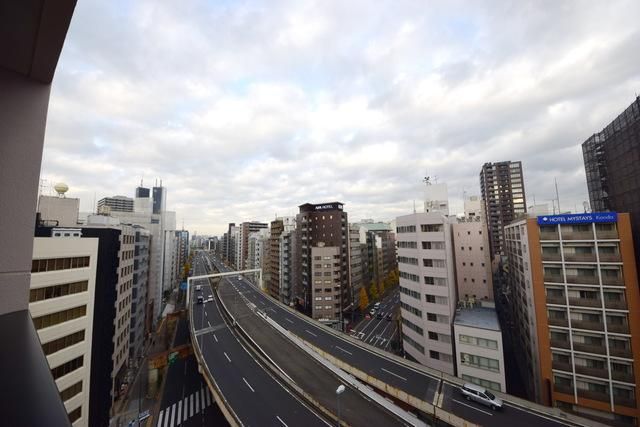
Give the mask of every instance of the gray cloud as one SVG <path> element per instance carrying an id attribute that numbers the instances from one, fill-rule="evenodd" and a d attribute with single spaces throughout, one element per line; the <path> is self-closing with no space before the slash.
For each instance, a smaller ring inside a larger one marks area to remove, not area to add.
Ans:
<path id="1" fill-rule="evenodd" d="M 160 177 L 169 191 L 168 204 L 189 229 L 202 233 L 222 233 L 227 222 L 294 214 L 301 203 L 339 199 L 344 202 L 352 220 L 368 217 L 386 220 L 410 211 L 422 198 L 421 178 L 426 172 L 448 183 L 452 206 L 461 208 L 462 193 L 479 194 L 478 174 L 483 162 L 522 159 L 529 201 L 546 202 L 554 196 L 553 178 L 558 180 L 563 208 L 579 207 L 587 197 L 580 143 L 603 127 L 629 104 L 640 86 L 640 36 L 635 17 L 640 16 L 640 4 L 627 0 L 612 5 L 598 2 L 436 2 L 398 1 L 309 2 L 280 1 L 265 2 L 147 1 L 132 3 L 85 1 L 78 4 L 54 81 L 41 176 L 52 182 L 65 180 L 84 210 L 91 210 L 94 197 L 131 193 L 143 176 L 147 184 Z"/>

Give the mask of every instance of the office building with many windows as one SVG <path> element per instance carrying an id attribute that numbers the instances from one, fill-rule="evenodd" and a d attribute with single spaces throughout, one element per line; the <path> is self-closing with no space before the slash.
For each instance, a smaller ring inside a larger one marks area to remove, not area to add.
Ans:
<path id="1" fill-rule="evenodd" d="M 80 229 L 54 228 L 50 237 L 35 237 L 34 242 L 31 281 L 29 296 L 29 309 L 50 368 L 73 427 L 89 426 L 89 411 L 93 324 L 94 320 L 94 297 L 97 265 L 98 239 L 83 237 Z"/>

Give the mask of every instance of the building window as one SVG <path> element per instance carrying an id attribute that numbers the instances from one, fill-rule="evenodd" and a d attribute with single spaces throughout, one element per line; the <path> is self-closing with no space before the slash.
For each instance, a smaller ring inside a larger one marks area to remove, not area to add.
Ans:
<path id="1" fill-rule="evenodd" d="M 33 319 L 34 326 L 37 330 L 41 329 L 58 324 L 71 320 L 82 317 L 86 315 L 86 305 L 81 306 L 70 309 L 37 317 Z"/>
<path id="2" fill-rule="evenodd" d="M 459 334 L 459 342 L 466 344 L 471 345 L 497 350 L 498 348 L 498 341 L 488 339 L 475 337 L 463 334 Z"/>
<path id="3" fill-rule="evenodd" d="M 441 359 L 440 358 L 440 353 L 436 351 L 430 350 L 429 353 L 430 358 L 437 360 Z"/>
<path id="4" fill-rule="evenodd" d="M 438 341 L 438 334 L 434 332 L 430 331 L 428 333 L 428 338 L 432 340 Z"/>
<path id="5" fill-rule="evenodd" d="M 401 308 L 419 317 L 422 317 L 422 311 L 413 307 L 412 306 L 401 301 L 400 304 L 401 304 Z"/>
<path id="6" fill-rule="evenodd" d="M 40 288 L 31 289 L 29 302 L 34 302 L 68 295 L 87 291 L 88 287 L 88 281 L 84 281 L 69 283 Z"/>
<path id="7" fill-rule="evenodd" d="M 461 353 L 461 364 L 475 367 L 481 369 L 488 370 L 496 372 L 500 372 L 499 362 L 498 360 L 470 354 L 466 353 Z"/>
<path id="8" fill-rule="evenodd" d="M 52 375 L 55 380 L 76 370 L 83 366 L 83 360 L 84 356 L 79 356 L 81 357 L 76 358 L 65 363 L 52 369 L 51 370 Z"/>
<path id="9" fill-rule="evenodd" d="M 45 355 L 49 355 L 78 343 L 84 341 L 85 335 L 85 330 L 79 331 L 52 341 L 42 344 L 43 352 L 44 350 Z"/>
<path id="10" fill-rule="evenodd" d="M 81 418 L 82 414 L 81 413 L 81 409 L 82 407 L 80 406 L 68 414 L 69 419 L 72 425 L 75 421 L 76 421 Z"/>
<path id="11" fill-rule="evenodd" d="M 424 332 L 422 328 L 416 325 L 408 320 L 404 318 L 402 318 L 402 324 L 408 328 L 412 330 L 422 336 L 423 336 L 423 332 Z"/>
<path id="12" fill-rule="evenodd" d="M 410 337 L 403 333 L 402 336 L 404 341 L 406 342 L 421 353 L 422 354 L 424 354 L 424 346 L 423 346 L 414 340 Z"/>
<path id="13" fill-rule="evenodd" d="M 82 392 L 82 381 L 80 381 L 76 383 L 67 388 L 60 392 L 61 400 L 64 402 L 68 400 L 81 392 Z"/>
<path id="14" fill-rule="evenodd" d="M 62 270 L 66 269 L 83 268 L 89 266 L 90 256 L 85 256 L 83 257 L 57 258 L 43 259 L 37 259 L 32 261 L 32 273 Z"/>

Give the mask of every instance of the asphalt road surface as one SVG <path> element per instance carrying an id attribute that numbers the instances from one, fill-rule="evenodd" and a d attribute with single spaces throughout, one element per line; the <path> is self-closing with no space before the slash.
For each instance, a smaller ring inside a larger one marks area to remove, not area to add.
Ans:
<path id="1" fill-rule="evenodd" d="M 193 320 L 198 342 L 205 360 L 206 365 L 224 397 L 245 426 L 299 426 L 312 427 L 329 425 L 321 416 L 301 401 L 266 371 L 242 345 L 227 326 L 213 297 L 211 288 L 206 279 L 194 283 L 202 286 L 202 290 L 193 292 L 204 297 L 205 302 L 200 304 L 192 299 Z M 194 275 L 206 274 L 202 256 L 197 255 Z"/>
<path id="2" fill-rule="evenodd" d="M 390 385 L 428 402 L 433 402 L 441 380 L 436 376 L 428 374 L 374 352 L 363 346 L 357 345 L 339 335 L 327 331 L 316 322 L 305 316 L 292 313 L 246 280 L 231 276 L 230 281 L 234 284 L 236 289 L 257 306 L 264 310 L 268 310 L 269 316 L 284 328 L 289 330 L 296 335 L 349 364 Z M 443 387 L 443 408 L 474 423 L 482 425 L 503 426 L 560 426 L 564 424 L 540 415 L 508 405 L 501 411 L 491 412 L 462 400 L 456 387 L 445 383 Z M 215 258 L 211 258 L 220 271 L 232 271 Z M 465 405 L 457 402 L 462 401 Z"/>
<path id="3" fill-rule="evenodd" d="M 348 333 L 352 336 L 366 343 L 386 351 L 393 352 L 392 341 L 398 330 L 399 302 L 399 288 L 396 287 L 380 301 L 380 306 L 376 313 L 368 319 L 363 319 Z M 387 319 L 388 314 L 392 314 L 392 320 Z M 366 310 L 368 311 L 373 308 L 373 304 Z M 383 318 L 378 318 L 380 314 Z"/>

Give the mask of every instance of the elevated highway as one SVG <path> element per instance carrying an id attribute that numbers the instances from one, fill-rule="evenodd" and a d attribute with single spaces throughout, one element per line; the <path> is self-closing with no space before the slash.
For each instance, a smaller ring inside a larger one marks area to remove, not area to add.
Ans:
<path id="1" fill-rule="evenodd" d="M 279 351 L 277 346 L 269 346 L 268 341 L 279 341 L 277 328 L 295 336 L 331 364 L 340 368 L 361 382 L 367 384 L 380 393 L 392 398 L 396 404 L 410 410 L 423 421 L 429 423 L 444 423 L 454 425 L 531 426 L 596 426 L 595 422 L 570 415 L 553 408 L 549 408 L 507 395 L 503 395 L 506 405 L 502 411 L 493 412 L 484 407 L 465 401 L 457 389 L 463 382 L 459 379 L 405 360 L 382 351 L 320 324 L 272 299 L 246 280 L 237 278 L 237 274 L 221 282 L 218 292 L 223 301 L 244 300 L 244 306 L 254 307 L 269 322 L 273 322 L 274 328 L 257 327 L 258 316 L 251 313 L 239 313 L 236 306 L 236 315 L 252 319 L 253 327 L 247 328 L 254 339 L 260 339 L 269 351 L 267 356 L 274 357 Z M 231 271 L 218 260 L 211 257 L 208 262 L 222 273 Z"/>

